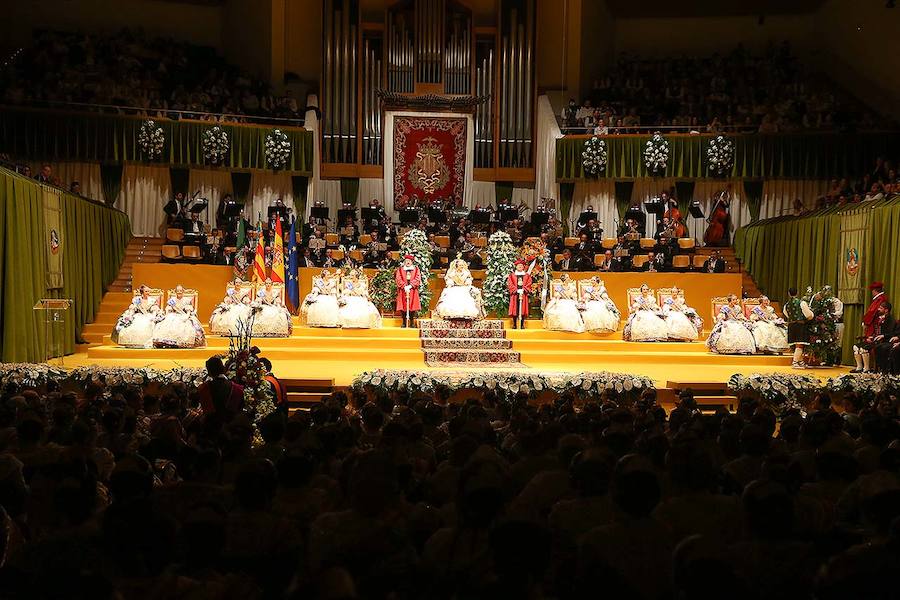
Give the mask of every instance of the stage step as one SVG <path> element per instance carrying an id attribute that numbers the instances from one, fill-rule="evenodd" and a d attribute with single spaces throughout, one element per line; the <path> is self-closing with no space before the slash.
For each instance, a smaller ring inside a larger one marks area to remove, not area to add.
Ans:
<path id="1" fill-rule="evenodd" d="M 300 379 L 282 378 L 281 382 L 287 392 L 287 396 L 289 409 L 308 409 L 318 403 L 333 393 L 334 389 L 334 379 L 318 379 L 308 378 Z"/>
<path id="2" fill-rule="evenodd" d="M 339 347 L 331 348 L 286 346 L 282 347 L 275 347 L 255 342 L 261 348 L 264 356 L 271 360 L 334 361 L 342 362 L 357 361 L 364 365 L 371 365 L 374 369 L 386 362 L 393 361 L 408 363 L 421 363 L 423 355 L 421 347 L 385 349 L 378 347 Z M 151 349 L 128 348 L 104 344 L 90 347 L 87 356 L 92 359 L 157 360 L 205 359 L 214 355 L 227 353 L 227 346 L 217 346 L 194 349 Z"/>
<path id="3" fill-rule="evenodd" d="M 451 363 L 480 364 L 517 364 L 521 363 L 520 353 L 510 350 L 482 350 L 460 349 L 442 349 L 438 350 L 425 350 L 425 361 L 430 365 Z"/>
<path id="4" fill-rule="evenodd" d="M 454 320 L 432 319 L 419 319 L 418 324 L 420 330 L 443 329 L 460 329 L 464 330 L 477 329 L 504 330 L 504 321 L 496 319 L 484 320 L 475 320 L 475 321 L 463 319 Z"/>
<path id="5" fill-rule="evenodd" d="M 488 350 L 508 350 L 512 348 L 512 341 L 501 338 L 475 338 L 453 337 L 447 337 L 445 338 L 423 338 L 421 341 L 421 347 L 426 350 L 455 349 Z"/>

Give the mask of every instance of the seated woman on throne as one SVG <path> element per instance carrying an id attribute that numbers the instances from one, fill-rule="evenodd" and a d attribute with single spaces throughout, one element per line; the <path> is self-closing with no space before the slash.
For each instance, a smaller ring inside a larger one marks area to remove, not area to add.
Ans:
<path id="1" fill-rule="evenodd" d="M 311 290 L 304 299 L 301 308 L 301 321 L 310 327 L 324 327 L 331 328 L 340 326 L 340 317 L 338 299 L 338 281 L 340 274 L 339 270 L 332 273 L 325 268 L 320 275 L 313 278 Z"/>
<path id="2" fill-rule="evenodd" d="M 552 282 L 551 287 L 551 298 L 545 308 L 543 323 L 545 329 L 549 330 L 582 333 L 586 328 L 579 309 L 576 282 L 570 279 L 568 275 L 564 273 L 559 280 Z"/>
<path id="3" fill-rule="evenodd" d="M 605 333 L 616 331 L 619 325 L 620 313 L 614 302 L 609 297 L 604 282 L 598 276 L 593 276 L 589 280 L 580 282 L 581 298 L 583 304 L 581 314 L 585 330 L 590 332 Z"/>
<path id="4" fill-rule="evenodd" d="M 696 341 L 703 326 L 703 321 L 694 308 L 686 305 L 683 290 L 673 286 L 671 290 L 671 297 L 664 299 L 662 309 L 670 341 Z"/>
<path id="5" fill-rule="evenodd" d="M 165 316 L 155 327 L 153 337 L 153 346 L 159 348 L 196 348 L 205 347 L 206 341 L 202 326 L 196 316 L 195 302 L 197 298 L 195 292 L 186 295 L 183 285 L 177 285 L 173 292 L 169 291 L 169 297 L 165 309 Z"/>
<path id="6" fill-rule="evenodd" d="M 441 294 L 434 312 L 440 319 L 464 319 L 471 320 L 482 319 L 485 315 L 482 301 L 481 290 L 472 286 L 472 278 L 467 263 L 463 260 L 458 258 L 451 262 L 445 275 L 445 287 Z"/>
<path id="7" fill-rule="evenodd" d="M 767 296 L 760 296 L 758 305 L 751 310 L 749 317 L 751 324 L 751 330 L 758 352 L 780 354 L 788 350 L 787 327 L 784 320 L 778 317 Z"/>
<path id="8" fill-rule="evenodd" d="M 631 298 L 630 314 L 623 331 L 623 339 L 627 341 L 649 342 L 664 341 L 668 340 L 668 331 L 659 306 L 647 283 L 641 285 L 639 294 Z"/>
<path id="9" fill-rule="evenodd" d="M 750 329 L 750 324 L 743 311 L 735 294 L 727 296 L 728 303 L 721 307 L 717 315 L 717 322 L 706 342 L 710 351 L 721 354 L 752 354 L 756 352 L 755 341 Z"/>
<path id="10" fill-rule="evenodd" d="M 248 323 L 251 311 L 251 289 L 250 284 L 246 284 L 237 276 L 227 287 L 225 296 L 222 302 L 215 307 L 210 318 L 210 330 L 213 335 L 232 336 L 238 335 L 238 323 Z"/>
<path id="11" fill-rule="evenodd" d="M 369 298 L 368 279 L 362 269 L 351 268 L 341 277 L 340 288 L 340 294 L 338 300 L 340 326 L 344 328 L 369 328 L 376 329 L 381 328 L 382 320 L 378 310 Z"/>
<path id="12" fill-rule="evenodd" d="M 151 295 L 151 289 L 145 285 L 141 285 L 132 302 L 119 317 L 111 335 L 112 341 L 120 346 L 136 348 L 152 348 L 154 328 L 161 316 L 158 296 Z"/>
<path id="13" fill-rule="evenodd" d="M 284 289 L 283 285 L 274 285 L 271 279 L 267 278 L 264 284 L 258 285 L 255 299 L 251 305 L 251 309 L 254 313 L 252 335 L 260 337 L 289 337 L 292 332 L 292 321 L 291 314 L 284 305 L 283 294 Z"/>

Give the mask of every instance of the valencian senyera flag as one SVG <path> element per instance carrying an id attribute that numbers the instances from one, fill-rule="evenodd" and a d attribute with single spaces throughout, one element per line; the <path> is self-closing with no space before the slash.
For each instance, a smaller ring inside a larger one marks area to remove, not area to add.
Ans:
<path id="1" fill-rule="evenodd" d="M 257 228 L 257 236 L 255 256 L 253 267 L 253 272 L 252 277 L 254 282 L 263 282 L 267 279 L 266 271 L 264 238 L 261 225 L 260 223 Z"/>

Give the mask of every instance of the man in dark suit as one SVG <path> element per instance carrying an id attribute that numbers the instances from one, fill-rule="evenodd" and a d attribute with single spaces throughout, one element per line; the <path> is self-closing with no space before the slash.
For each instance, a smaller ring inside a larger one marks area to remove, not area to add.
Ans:
<path id="1" fill-rule="evenodd" d="M 874 337 L 871 351 L 876 371 L 883 373 L 890 373 L 891 369 L 891 353 L 895 344 L 900 343 L 900 324 L 891 313 L 892 307 L 891 302 L 885 302 L 879 309 L 883 314 L 878 334 Z"/>
<path id="2" fill-rule="evenodd" d="M 606 250 L 602 261 L 598 266 L 598 270 L 602 272 L 615 272 L 621 269 L 621 263 L 616 261 L 611 250 Z"/>
<path id="3" fill-rule="evenodd" d="M 574 249 L 575 262 L 574 269 L 581 271 L 588 271 L 593 269 L 593 257 L 595 250 L 595 246 L 586 233 L 580 234 L 580 240 L 576 245 Z"/>
<path id="4" fill-rule="evenodd" d="M 642 271 L 649 272 L 665 272 L 665 256 L 662 254 L 651 252 L 647 254 L 649 260 L 642 266 Z"/>
<path id="5" fill-rule="evenodd" d="M 480 256 L 476 253 L 474 245 L 468 244 L 463 249 L 462 257 L 468 264 L 470 270 L 484 270 L 484 264 Z"/>
<path id="6" fill-rule="evenodd" d="M 574 266 L 574 262 L 571 256 L 571 252 L 569 249 L 565 249 L 562 254 L 562 257 L 556 265 L 554 270 L 561 271 L 571 271 Z"/>
<path id="7" fill-rule="evenodd" d="M 708 259 L 703 263 L 703 272 L 710 273 L 725 273 L 726 261 L 720 257 L 718 251 L 714 250 Z"/>
<path id="8" fill-rule="evenodd" d="M 211 379 L 200 386 L 198 392 L 201 407 L 205 416 L 219 419 L 221 423 L 227 423 L 243 408 L 243 387 L 231 381 L 225 374 L 225 367 L 220 357 L 214 356 L 205 361 L 207 372 Z"/>

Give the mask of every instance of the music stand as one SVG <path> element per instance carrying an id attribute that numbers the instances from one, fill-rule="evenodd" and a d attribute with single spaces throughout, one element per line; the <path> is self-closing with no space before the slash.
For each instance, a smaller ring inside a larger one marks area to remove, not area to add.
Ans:
<path id="1" fill-rule="evenodd" d="M 491 213 L 490 211 L 480 210 L 471 210 L 469 214 L 469 218 L 473 224 L 490 224 Z"/>
<path id="2" fill-rule="evenodd" d="M 693 200 L 689 206 L 689 212 L 692 217 L 702 219 L 706 217 L 699 201 Z"/>
<path id="3" fill-rule="evenodd" d="M 519 216 L 518 210 L 514 208 L 505 206 L 499 208 L 500 217 L 500 221 L 504 223 L 517 219 Z"/>
<path id="4" fill-rule="evenodd" d="M 597 220 L 598 212 L 593 212 L 583 211 L 580 215 L 577 222 L 580 223 L 586 223 L 592 220 Z"/>
<path id="5" fill-rule="evenodd" d="M 201 198 L 195 202 L 191 207 L 189 211 L 191 214 L 196 213 L 198 214 L 204 211 L 208 208 L 208 200 L 205 198 Z"/>
<path id="6" fill-rule="evenodd" d="M 338 222 L 342 227 L 349 216 L 354 222 L 356 219 L 356 208 L 344 209 L 343 208 L 338 210 Z"/>
<path id="7" fill-rule="evenodd" d="M 541 226 L 545 225 L 549 222 L 549 218 L 550 214 L 547 212 L 532 212 L 531 217 L 531 223 L 536 226 Z"/>
<path id="8" fill-rule="evenodd" d="M 242 211 L 244 207 L 244 203 L 239 203 L 233 200 L 226 202 L 224 212 L 226 218 L 233 218 L 238 216 Z"/>
<path id="9" fill-rule="evenodd" d="M 63 338 L 62 333 L 65 329 L 66 317 L 73 303 L 72 299 L 58 299 L 42 298 L 33 306 L 33 310 L 44 312 L 46 360 L 49 364 L 51 358 L 59 358 L 61 367 L 64 362 L 64 350 L 62 342 Z"/>
<path id="10" fill-rule="evenodd" d="M 447 223 L 447 214 L 444 210 L 437 208 L 429 208 L 427 211 L 428 218 L 430 222 L 435 223 Z"/>
<path id="11" fill-rule="evenodd" d="M 419 211 L 416 209 L 400 209 L 400 223 L 402 224 L 417 223 L 419 219 Z"/>
<path id="12" fill-rule="evenodd" d="M 269 222 L 271 222 L 273 218 L 273 215 L 277 215 L 281 219 L 286 219 L 287 213 L 287 206 L 281 205 L 273 205 L 268 207 L 267 214 Z M 312 209 L 315 210 L 315 208 Z"/>
<path id="13" fill-rule="evenodd" d="M 632 206 L 633 207 L 629 207 L 625 214 L 625 220 L 632 219 L 639 223 L 643 226 L 646 222 L 646 217 L 644 213 L 640 208 Z"/>
<path id="14" fill-rule="evenodd" d="M 372 221 L 376 221 L 380 220 L 379 211 L 370 207 L 362 207 L 361 210 L 362 219 L 367 223 L 369 223 Z"/>
<path id="15" fill-rule="evenodd" d="M 310 215 L 317 219 L 328 220 L 329 216 L 329 211 L 328 207 L 322 206 L 313 206 L 310 210 Z"/>
<path id="16" fill-rule="evenodd" d="M 665 213 L 665 208 L 661 200 L 657 198 L 648 200 L 644 204 L 645 208 L 648 214 L 653 214 L 659 216 Z"/>

